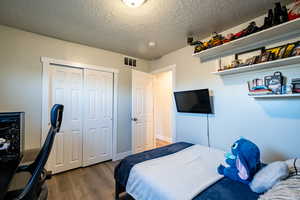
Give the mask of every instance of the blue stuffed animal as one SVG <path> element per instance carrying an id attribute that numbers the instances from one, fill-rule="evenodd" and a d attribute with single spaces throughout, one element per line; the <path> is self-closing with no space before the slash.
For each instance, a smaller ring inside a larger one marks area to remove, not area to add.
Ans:
<path id="1" fill-rule="evenodd" d="M 230 166 L 226 167 L 222 165 L 221 164 L 218 168 L 218 173 L 235 181 L 237 181 L 241 182 L 245 184 L 249 184 L 253 178 L 256 172 L 260 169 L 261 165 L 260 158 L 260 153 L 259 149 L 255 144 L 248 140 L 243 138 L 241 138 L 232 145 L 231 149 L 232 153 L 228 153 L 225 155 L 226 159 L 226 163 Z"/>

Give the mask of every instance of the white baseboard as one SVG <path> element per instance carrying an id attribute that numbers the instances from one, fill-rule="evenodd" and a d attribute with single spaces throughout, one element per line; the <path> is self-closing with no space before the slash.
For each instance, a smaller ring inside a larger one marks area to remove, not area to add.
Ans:
<path id="1" fill-rule="evenodd" d="M 172 142 L 172 138 L 167 137 L 162 135 L 156 135 L 156 138 L 163 141 L 170 142 L 171 143 Z"/>
<path id="2" fill-rule="evenodd" d="M 128 152 L 117 153 L 115 157 L 114 156 L 113 161 L 116 161 L 121 160 L 126 157 L 132 154 L 132 152 L 130 151 L 126 151 Z"/>

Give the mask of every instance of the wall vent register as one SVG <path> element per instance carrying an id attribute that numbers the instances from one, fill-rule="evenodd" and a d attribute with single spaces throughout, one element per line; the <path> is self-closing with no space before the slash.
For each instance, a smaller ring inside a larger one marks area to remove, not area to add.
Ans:
<path id="1" fill-rule="evenodd" d="M 133 58 L 128 57 L 124 57 L 124 66 L 135 67 L 137 66 L 137 60 Z"/>

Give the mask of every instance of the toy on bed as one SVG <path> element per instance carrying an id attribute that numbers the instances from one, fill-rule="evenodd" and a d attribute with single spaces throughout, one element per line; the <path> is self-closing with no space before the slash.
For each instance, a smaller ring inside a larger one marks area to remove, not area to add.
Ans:
<path id="1" fill-rule="evenodd" d="M 260 153 L 259 149 L 255 144 L 248 140 L 243 138 L 241 138 L 232 145 L 231 149 L 232 153 L 228 153 L 225 155 L 226 159 L 226 163 L 230 166 L 226 167 L 222 165 L 221 164 L 218 168 L 218 173 L 235 181 L 237 181 L 241 182 L 245 184 L 249 184 L 253 178 L 256 172 L 260 169 L 261 165 L 260 158 Z"/>

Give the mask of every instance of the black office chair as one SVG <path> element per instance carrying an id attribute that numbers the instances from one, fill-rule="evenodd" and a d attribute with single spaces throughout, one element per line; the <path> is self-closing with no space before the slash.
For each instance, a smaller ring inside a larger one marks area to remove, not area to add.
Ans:
<path id="1" fill-rule="evenodd" d="M 63 115 L 64 106 L 56 103 L 53 107 L 50 114 L 51 126 L 46 139 L 43 146 L 35 160 L 32 164 L 24 166 L 20 166 L 17 170 L 17 172 L 30 172 L 31 176 L 27 184 L 23 189 L 16 191 L 11 191 L 5 196 L 5 200 L 35 200 L 40 199 L 44 200 L 47 199 L 47 193 L 41 197 L 42 190 L 45 188 L 45 181 L 51 177 L 51 175 L 44 168 L 47 161 L 53 145 L 56 133 L 59 132 L 61 126 Z"/>

